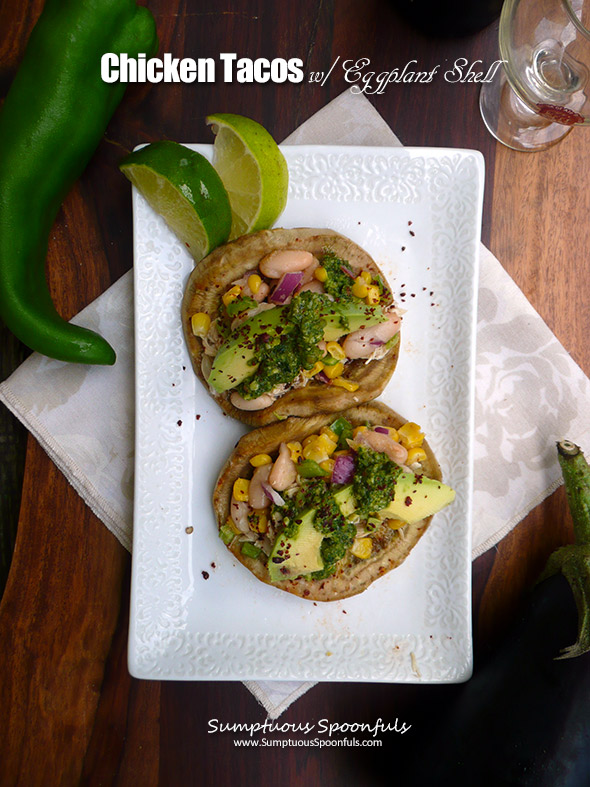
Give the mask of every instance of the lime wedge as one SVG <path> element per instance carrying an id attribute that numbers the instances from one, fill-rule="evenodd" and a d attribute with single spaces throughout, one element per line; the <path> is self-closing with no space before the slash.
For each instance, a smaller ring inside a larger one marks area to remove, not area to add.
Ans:
<path id="1" fill-rule="evenodd" d="M 145 198 L 153 209 L 162 216 L 170 228 L 187 247 L 191 255 L 198 261 L 208 254 L 213 248 L 227 241 L 231 226 L 231 208 L 227 193 L 219 176 L 210 162 L 200 154 L 180 144 L 170 141 L 159 141 L 148 145 L 130 154 L 119 165 L 121 170 Z"/>
<path id="2" fill-rule="evenodd" d="M 275 141 L 266 129 L 254 120 L 240 115 L 220 113 L 208 116 L 207 120 L 216 136 L 214 144 L 213 163 L 223 182 L 229 196 L 232 212 L 232 224 L 230 240 L 245 234 L 273 226 L 285 208 L 288 189 L 288 168 L 284 157 Z"/>

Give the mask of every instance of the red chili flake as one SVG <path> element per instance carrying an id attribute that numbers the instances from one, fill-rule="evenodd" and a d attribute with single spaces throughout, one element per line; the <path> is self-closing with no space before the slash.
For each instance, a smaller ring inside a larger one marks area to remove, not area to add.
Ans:
<path id="1" fill-rule="evenodd" d="M 408 495 L 405 499 L 404 504 L 408 507 L 413 503 L 412 498 L 409 496 Z"/>
<path id="2" fill-rule="evenodd" d="M 406 250 L 406 247 L 404 246 L 402 246 L 401 249 L 402 252 Z"/>
<path id="3" fill-rule="evenodd" d="M 415 232 L 412 230 L 410 230 L 409 233 L 412 237 L 415 237 Z"/>
<path id="4" fill-rule="evenodd" d="M 203 571 L 201 572 L 204 579 L 207 580 L 209 577 L 210 576 L 208 572 L 207 571 Z"/>
<path id="5" fill-rule="evenodd" d="M 541 103 L 536 105 L 540 115 L 560 124 L 569 126 L 584 122 L 584 117 L 580 114 L 566 107 L 555 105 Z"/>
<path id="6" fill-rule="evenodd" d="M 196 419 L 197 421 L 200 420 L 201 416 L 200 414 L 196 414 Z"/>
<path id="7" fill-rule="evenodd" d="M 408 226 L 411 226 L 413 222 L 410 220 L 408 222 Z"/>
<path id="8" fill-rule="evenodd" d="M 304 589 L 303 594 L 304 596 L 308 596 L 310 594 L 310 590 L 308 589 Z"/>
<path id="9" fill-rule="evenodd" d="M 182 420 L 179 419 L 177 422 L 177 425 L 180 427 L 182 424 Z"/>
<path id="10" fill-rule="evenodd" d="M 209 565 L 211 565 L 211 568 L 215 569 L 216 568 L 216 564 L 213 562 Z"/>

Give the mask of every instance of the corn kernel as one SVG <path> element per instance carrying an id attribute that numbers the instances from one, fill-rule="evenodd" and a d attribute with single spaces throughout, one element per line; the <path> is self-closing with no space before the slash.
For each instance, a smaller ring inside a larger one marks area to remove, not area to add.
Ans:
<path id="1" fill-rule="evenodd" d="M 254 456 L 250 459 L 250 464 L 254 467 L 258 467 L 270 464 L 272 461 L 271 457 L 268 454 L 262 453 Z"/>
<path id="2" fill-rule="evenodd" d="M 235 285 L 225 292 L 222 297 L 222 301 L 225 306 L 227 306 L 239 297 L 242 291 L 242 289 L 239 285 Z"/>
<path id="3" fill-rule="evenodd" d="M 261 509 L 254 509 L 253 513 L 248 518 L 248 523 L 251 530 L 258 533 L 266 533 L 268 529 L 268 520 L 265 511 Z"/>
<path id="4" fill-rule="evenodd" d="M 316 443 L 318 449 L 323 450 L 330 456 L 333 454 L 337 447 L 337 439 L 333 440 L 325 434 L 322 434 L 317 438 Z"/>
<path id="5" fill-rule="evenodd" d="M 404 520 L 398 519 L 389 519 L 385 521 L 387 525 L 390 529 L 395 530 L 401 529 L 403 527 L 407 524 Z"/>
<path id="6" fill-rule="evenodd" d="M 208 333 L 211 322 L 210 316 L 205 313 L 199 313 L 192 314 L 191 321 L 191 326 L 193 334 L 196 336 L 204 337 Z"/>
<path id="7" fill-rule="evenodd" d="M 260 276 L 256 274 L 253 274 L 248 277 L 247 283 L 250 290 L 255 295 L 258 291 L 262 282 L 262 280 Z"/>
<path id="8" fill-rule="evenodd" d="M 317 445 L 315 441 L 314 441 L 303 448 L 302 453 L 304 459 L 311 459 L 319 464 L 329 458 L 327 453 L 324 449 Z"/>
<path id="9" fill-rule="evenodd" d="M 399 442 L 400 440 L 400 436 L 398 432 L 395 428 L 391 427 L 385 427 L 389 430 L 389 435 L 394 441 Z"/>
<path id="10" fill-rule="evenodd" d="M 371 283 L 373 279 L 372 275 L 369 271 L 363 270 L 360 275 L 360 276 L 366 284 L 371 284 Z"/>
<path id="11" fill-rule="evenodd" d="M 409 449 L 406 464 L 411 465 L 416 462 L 423 462 L 427 457 L 426 453 L 423 448 L 416 446 Z"/>
<path id="12" fill-rule="evenodd" d="M 361 538 L 357 538 L 355 539 L 351 548 L 351 551 L 354 556 L 361 559 L 366 559 L 370 557 L 372 550 L 372 539 L 368 537 Z"/>
<path id="13" fill-rule="evenodd" d="M 362 432 L 367 430 L 367 426 L 362 425 L 357 427 L 353 430 L 353 438 L 356 438 L 358 434 Z"/>
<path id="14" fill-rule="evenodd" d="M 309 370 L 304 370 L 303 372 L 304 376 L 310 378 L 314 376 L 324 369 L 324 365 L 320 360 Z"/>
<path id="15" fill-rule="evenodd" d="M 367 287 L 368 291 L 366 297 L 366 303 L 369 305 L 377 305 L 380 301 L 380 297 L 379 288 L 373 285 Z"/>
<path id="16" fill-rule="evenodd" d="M 346 379 L 342 377 L 337 377 L 332 380 L 333 384 L 346 390 L 350 392 L 354 392 L 359 388 L 359 384 L 355 382 Z"/>
<path id="17" fill-rule="evenodd" d="M 335 463 L 336 462 L 332 459 L 327 459 L 319 464 L 320 467 L 325 471 L 331 474 L 333 470 Z"/>
<path id="18" fill-rule="evenodd" d="M 344 370 L 344 364 L 340 361 L 334 365 L 325 367 L 324 372 L 328 378 L 333 379 L 340 376 Z"/>
<path id="19" fill-rule="evenodd" d="M 419 425 L 412 422 L 408 422 L 398 429 L 401 444 L 408 449 L 421 446 L 424 440 L 424 434 L 422 433 Z"/>
<path id="20" fill-rule="evenodd" d="M 336 443 L 338 443 L 338 437 L 329 427 L 325 426 L 320 429 L 320 434 L 326 435 L 329 439 Z"/>
<path id="21" fill-rule="evenodd" d="M 233 489 L 233 494 L 234 498 L 238 501 L 248 501 L 250 480 L 243 478 L 239 478 L 234 482 Z"/>
<path id="22" fill-rule="evenodd" d="M 349 455 L 351 452 L 349 450 L 343 449 L 344 450 L 340 450 L 333 452 L 335 453 L 331 456 L 334 458 L 340 456 Z"/>
<path id="23" fill-rule="evenodd" d="M 357 277 L 352 287 L 352 294 L 356 297 L 364 299 L 368 296 L 369 289 L 366 283 L 361 277 Z"/>
<path id="24" fill-rule="evenodd" d="M 328 277 L 327 271 L 324 267 L 320 266 L 315 269 L 314 274 L 314 278 L 322 283 L 326 281 Z"/>
<path id="25" fill-rule="evenodd" d="M 289 449 L 291 460 L 295 462 L 301 457 L 302 453 L 302 444 L 299 442 L 290 442 L 286 444 Z"/>
<path id="26" fill-rule="evenodd" d="M 345 360 L 347 357 L 345 351 L 339 343 L 334 341 L 329 341 L 331 342 L 327 342 L 326 347 L 327 352 L 333 357 L 341 361 Z"/>
<path id="27" fill-rule="evenodd" d="M 319 436 L 318 434 L 312 434 L 303 439 L 302 444 L 303 447 L 305 447 L 312 443 L 316 441 Z"/>

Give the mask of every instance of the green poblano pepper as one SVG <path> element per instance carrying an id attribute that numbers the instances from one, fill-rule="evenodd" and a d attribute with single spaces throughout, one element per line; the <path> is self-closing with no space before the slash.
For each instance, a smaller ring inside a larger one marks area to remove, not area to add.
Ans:
<path id="1" fill-rule="evenodd" d="M 60 360 L 92 364 L 114 364 L 115 352 L 105 340 L 94 332 L 67 322 L 57 312 L 51 299 L 45 275 L 45 262 L 50 231 L 61 204 L 73 184 L 85 169 L 125 91 L 123 83 L 106 84 L 101 78 L 101 55 L 110 52 L 136 57 L 141 53 L 151 56 L 156 52 L 158 44 L 154 18 L 146 8 L 137 6 L 134 0 L 48 0 L 32 32 L 24 55 L 0 113 L 0 314 L 9 329 L 26 345 L 43 354 Z"/>

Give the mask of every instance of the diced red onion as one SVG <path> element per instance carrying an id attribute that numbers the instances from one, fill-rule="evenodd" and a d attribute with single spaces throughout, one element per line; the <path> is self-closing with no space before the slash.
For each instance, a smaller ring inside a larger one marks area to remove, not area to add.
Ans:
<path id="1" fill-rule="evenodd" d="M 378 347 L 384 345 L 386 341 L 375 339 L 370 339 L 369 342 L 370 345 Z"/>
<path id="2" fill-rule="evenodd" d="M 279 493 L 270 486 L 270 484 L 263 482 L 261 485 L 263 490 L 265 494 L 275 505 L 280 506 L 284 505 L 285 501 Z"/>
<path id="3" fill-rule="evenodd" d="M 331 483 L 341 484 L 348 483 L 353 477 L 355 469 L 355 457 L 351 454 L 346 454 L 336 457 L 331 477 Z"/>
<path id="4" fill-rule="evenodd" d="M 351 269 L 344 265 L 340 265 L 340 268 L 342 272 L 343 272 L 350 277 L 354 279 L 357 278 L 355 274 Z"/>
<path id="5" fill-rule="evenodd" d="M 385 427 L 378 426 L 374 428 L 374 431 L 379 433 L 389 435 L 389 430 Z"/>
<path id="6" fill-rule="evenodd" d="M 326 384 L 330 385 L 332 384 L 332 380 L 327 376 L 323 370 L 317 374 L 316 373 L 315 378 Z"/>
<path id="7" fill-rule="evenodd" d="M 303 277 L 303 271 L 297 271 L 295 272 L 288 272 L 283 275 L 269 298 L 273 303 L 282 304 L 289 298 L 300 283 Z"/>

